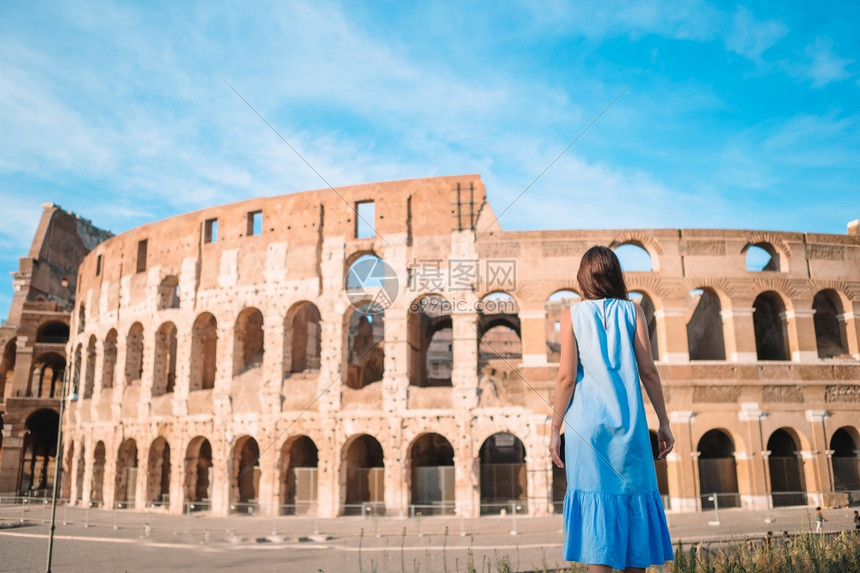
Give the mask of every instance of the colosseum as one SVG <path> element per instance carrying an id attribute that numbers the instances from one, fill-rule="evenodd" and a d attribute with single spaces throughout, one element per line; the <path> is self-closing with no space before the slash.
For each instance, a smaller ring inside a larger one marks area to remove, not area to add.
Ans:
<path id="1" fill-rule="evenodd" d="M 4 351 L 0 374 L 3 426 L 0 490 L 28 496 L 49 489 L 56 456 L 63 460 L 62 494 L 76 504 L 178 513 L 196 510 L 274 515 L 453 514 L 470 517 L 515 510 L 538 516 L 556 512 L 565 492 L 564 474 L 551 465 L 547 449 L 552 397 L 558 363 L 560 313 L 579 300 L 575 277 L 580 257 L 591 244 L 609 245 L 620 255 L 631 294 L 648 315 L 652 350 L 662 377 L 676 442 L 675 452 L 655 465 L 665 505 L 672 512 L 692 512 L 719 506 L 761 510 L 788 505 L 842 506 L 860 502 L 860 228 L 855 220 L 844 235 L 739 230 L 653 229 L 502 231 L 477 174 L 369 184 L 248 200 L 156 221 L 113 237 L 77 220 L 77 228 L 38 239 L 16 276 L 16 297 L 1 339 Z M 36 283 L 41 241 L 80 245 L 66 248 L 68 272 L 44 260 L 56 282 L 65 281 L 66 294 L 46 298 Z M 61 454 L 46 427 L 56 430 L 63 379 L 67 379 Z M 49 204 L 41 228 L 51 219 L 76 219 Z"/>

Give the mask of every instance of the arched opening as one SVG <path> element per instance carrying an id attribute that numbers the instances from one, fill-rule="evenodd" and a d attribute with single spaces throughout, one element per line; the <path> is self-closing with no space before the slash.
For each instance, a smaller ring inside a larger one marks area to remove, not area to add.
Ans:
<path id="1" fill-rule="evenodd" d="M 99 507 L 103 505 L 104 501 L 104 482 L 106 458 L 106 450 L 104 442 L 98 441 L 95 447 L 94 452 L 92 478 L 91 493 L 90 497 L 92 504 Z"/>
<path id="2" fill-rule="evenodd" d="M 72 376 L 72 395 L 74 395 L 76 400 L 79 394 L 81 377 L 82 363 L 82 345 L 78 344 L 74 354 L 74 360 Z"/>
<path id="3" fill-rule="evenodd" d="M 478 326 L 479 344 L 478 348 L 479 372 L 492 363 L 505 370 L 506 361 L 522 359 L 522 352 L 520 323 L 516 301 L 511 295 L 501 292 L 487 294 L 481 301 L 479 306 L 480 312 Z"/>
<path id="4" fill-rule="evenodd" d="M 317 476 L 318 462 L 318 449 L 312 440 L 306 436 L 299 436 L 285 443 L 282 449 L 281 456 L 282 478 L 281 515 L 304 515 L 315 512 L 318 488 Z"/>
<path id="5" fill-rule="evenodd" d="M 171 309 L 175 309 L 180 307 L 179 284 L 177 277 L 171 275 L 164 278 L 161 282 L 158 288 L 158 310 Z"/>
<path id="6" fill-rule="evenodd" d="M 106 336 L 103 347 L 102 389 L 112 388 L 114 384 L 116 360 L 117 360 L 117 350 L 118 334 L 115 329 L 111 329 Z"/>
<path id="7" fill-rule="evenodd" d="M 563 504 L 567 488 L 566 469 L 557 467 L 550 458 L 552 470 L 552 495 L 553 509 L 554 513 L 563 514 Z M 560 436 L 560 458 L 566 465 L 566 457 L 565 448 L 566 436 L 564 432 Z"/>
<path id="8" fill-rule="evenodd" d="M 453 336 L 451 312 L 451 305 L 445 298 L 438 295 L 424 295 L 410 305 L 408 317 L 409 373 L 410 384 L 414 386 L 451 386 L 453 367 Z"/>
<path id="9" fill-rule="evenodd" d="M 86 322 L 86 312 L 85 307 L 82 303 L 79 308 L 78 314 L 77 329 L 77 333 L 81 333 L 85 330 Z"/>
<path id="10" fill-rule="evenodd" d="M 714 429 L 705 433 L 699 441 L 697 448 L 699 455 L 698 465 L 701 501 L 703 509 L 713 508 L 717 500 L 720 507 L 740 507 L 736 461 L 734 457 L 735 448 L 731 438 L 724 430 Z"/>
<path id="11" fill-rule="evenodd" d="M 264 341 L 263 318 L 261 311 L 255 308 L 246 308 L 238 316 L 235 327 L 234 350 L 234 376 L 254 368 L 262 366 L 264 354 Z"/>
<path id="12" fill-rule="evenodd" d="M 770 243 L 762 242 L 760 243 L 750 244 L 745 247 L 746 257 L 746 269 L 751 272 L 772 271 L 780 271 L 781 269 L 779 252 Z"/>
<path id="13" fill-rule="evenodd" d="M 814 325 L 819 358 L 848 357 L 847 340 L 845 325 L 843 317 L 843 305 L 838 295 L 833 289 L 821 290 L 816 294 L 813 301 L 814 317 Z"/>
<path id="14" fill-rule="evenodd" d="M 833 451 L 832 460 L 834 487 L 834 491 L 841 492 L 860 492 L 860 456 L 858 456 L 858 444 L 855 438 L 857 432 L 854 428 L 844 427 L 836 431 L 831 438 L 829 450 Z"/>
<path id="15" fill-rule="evenodd" d="M 59 398 L 66 365 L 65 358 L 57 353 L 49 352 L 38 356 L 34 361 L 34 365 L 31 374 L 31 379 L 27 391 L 27 396 L 32 396 L 44 398 Z"/>
<path id="16" fill-rule="evenodd" d="M 321 315 L 316 305 L 307 301 L 295 304 L 286 315 L 284 327 L 285 331 L 284 342 L 284 369 L 285 377 L 293 373 L 312 372 L 319 371 L 321 356 Z"/>
<path id="17" fill-rule="evenodd" d="M 503 510 L 510 512 L 516 509 L 517 513 L 527 513 L 527 476 L 525 460 L 526 451 L 523 444 L 514 434 L 502 432 L 493 435 L 486 439 L 480 449 L 480 472 L 481 514 L 499 513 Z"/>
<path id="18" fill-rule="evenodd" d="M 725 360 L 726 358 L 720 298 L 711 288 L 693 289 L 688 295 L 687 320 L 686 326 L 690 360 Z"/>
<path id="19" fill-rule="evenodd" d="M 423 515 L 453 515 L 455 507 L 455 482 L 454 449 L 446 438 L 436 433 L 427 433 L 415 440 L 409 451 L 411 487 L 411 504 L 414 512 L 419 512 Z"/>
<path id="20" fill-rule="evenodd" d="M 190 391 L 210 389 L 214 388 L 217 366 L 217 344 L 218 340 L 217 327 L 217 321 L 213 315 L 207 312 L 198 316 L 193 325 L 192 330 L 190 376 Z"/>
<path id="21" fill-rule="evenodd" d="M 346 446 L 342 463 L 346 469 L 344 486 L 345 490 L 344 515 L 380 514 L 385 514 L 384 491 L 384 457 L 382 448 L 379 442 L 370 435 L 364 434 L 354 439 Z"/>
<path id="22" fill-rule="evenodd" d="M 157 396 L 174 391 L 176 376 L 177 348 L 177 330 L 173 322 L 166 322 L 160 326 L 156 333 L 153 377 L 152 396 Z"/>
<path id="23" fill-rule="evenodd" d="M 86 462 L 86 448 L 85 444 L 82 444 L 80 450 L 76 463 L 75 473 L 76 493 L 75 500 L 79 503 L 83 500 L 85 468 Z"/>
<path id="24" fill-rule="evenodd" d="M 57 435 L 59 419 L 59 415 L 56 411 L 49 409 L 43 409 L 30 414 L 25 423 L 25 434 L 23 444 L 23 454 L 21 476 L 19 483 L 19 494 L 41 498 L 49 494 L 53 485 L 54 469 L 57 453 Z"/>
<path id="25" fill-rule="evenodd" d="M 256 511 L 261 470 L 259 462 L 260 452 L 257 441 L 249 436 L 243 436 L 237 441 L 233 454 L 233 468 L 230 491 L 231 511 L 252 514 Z"/>
<path id="26" fill-rule="evenodd" d="M 5 388 L 7 380 L 12 380 L 14 376 L 14 370 L 16 361 L 17 349 L 17 338 L 14 338 L 7 342 L 4 348 L 2 356 L 0 359 L 0 400 L 5 396 Z"/>
<path id="27" fill-rule="evenodd" d="M 655 361 L 659 361 L 659 348 L 657 328 L 656 308 L 652 300 L 648 294 L 638 291 L 630 291 L 629 298 L 635 303 L 640 305 L 644 312 L 648 329 L 651 348 L 652 356 Z"/>
<path id="28" fill-rule="evenodd" d="M 668 468 L 666 459 L 658 459 L 659 451 L 659 443 L 657 433 L 653 431 L 649 431 L 650 442 L 657 480 L 658 489 L 663 499 L 664 507 L 668 509 L 670 500 L 669 496 L 668 479 Z"/>
<path id="29" fill-rule="evenodd" d="M 147 489 L 146 500 L 149 505 L 155 507 L 165 506 L 169 507 L 170 501 L 169 497 L 171 464 L 170 457 L 170 446 L 164 437 L 158 437 L 152 442 L 149 452 L 147 472 Z"/>
<path id="30" fill-rule="evenodd" d="M 94 391 L 95 379 L 96 353 L 96 345 L 97 341 L 96 337 L 93 335 L 89 337 L 86 354 L 86 365 L 84 373 L 84 388 L 83 399 L 88 399 L 92 397 Z"/>
<path id="31" fill-rule="evenodd" d="M 193 511 L 206 510 L 210 509 L 210 503 L 213 465 L 211 444 L 207 439 L 201 436 L 197 436 L 191 440 L 186 452 L 185 463 L 185 480 L 184 484 L 185 500 L 194 504 L 189 508 Z"/>
<path id="32" fill-rule="evenodd" d="M 68 341 L 70 333 L 69 327 L 66 323 L 58 321 L 52 321 L 41 324 L 37 331 L 36 344 L 64 344 Z"/>
<path id="33" fill-rule="evenodd" d="M 754 310 L 753 317 L 757 356 L 758 360 L 789 360 L 789 355 L 785 307 L 781 297 L 773 291 L 768 291 L 757 296 L 753 305 Z"/>
<path id="34" fill-rule="evenodd" d="M 624 272 L 649 272 L 653 271 L 653 265 L 651 257 L 647 250 L 640 245 L 635 243 L 625 243 L 613 249 L 619 261 Z"/>
<path id="35" fill-rule="evenodd" d="M 378 311 L 369 303 L 364 303 L 353 309 L 349 316 L 347 327 L 347 369 L 346 386 L 353 389 L 360 389 L 374 382 L 382 380 L 384 373 L 384 312 Z"/>
<path id="36" fill-rule="evenodd" d="M 568 312 L 571 306 L 579 303 L 582 299 L 578 293 L 570 290 L 561 290 L 552 294 L 547 300 L 545 305 L 546 315 L 546 329 L 547 361 L 554 363 L 558 363 L 560 358 L 561 338 L 561 317 L 563 312 Z"/>
<path id="37" fill-rule="evenodd" d="M 797 505 L 807 505 L 806 490 L 802 464 L 798 449 L 798 444 L 792 432 L 785 429 L 778 429 L 770 437 L 767 444 L 767 449 L 770 453 L 768 460 L 772 499 L 774 507 Z"/>
<path id="38" fill-rule="evenodd" d="M 122 442 L 118 451 L 115 479 L 115 508 L 133 508 L 135 505 L 137 480 L 138 458 L 138 453 L 135 439 L 127 439 Z"/>
<path id="39" fill-rule="evenodd" d="M 126 384 L 129 385 L 142 379 L 143 365 L 143 327 L 139 322 L 135 322 L 130 328 L 126 340 L 126 357 L 125 372 Z"/>

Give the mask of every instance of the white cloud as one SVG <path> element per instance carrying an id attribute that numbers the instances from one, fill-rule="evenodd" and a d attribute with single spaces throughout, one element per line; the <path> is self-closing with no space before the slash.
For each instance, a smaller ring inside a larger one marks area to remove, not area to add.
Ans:
<path id="1" fill-rule="evenodd" d="M 756 20 L 750 10 L 744 7 L 739 7 L 734 14 L 731 28 L 728 32 L 725 39 L 726 48 L 747 58 L 757 63 L 761 63 L 763 53 L 784 38 L 788 32 L 788 27 L 780 21 L 774 19 Z"/>
<path id="2" fill-rule="evenodd" d="M 837 56 L 833 51 L 833 43 L 830 39 L 819 36 L 812 45 L 808 46 L 804 51 L 804 60 L 794 66 L 794 74 L 811 80 L 813 87 L 820 88 L 832 82 L 843 80 L 851 75 L 846 68 L 855 61 Z"/>

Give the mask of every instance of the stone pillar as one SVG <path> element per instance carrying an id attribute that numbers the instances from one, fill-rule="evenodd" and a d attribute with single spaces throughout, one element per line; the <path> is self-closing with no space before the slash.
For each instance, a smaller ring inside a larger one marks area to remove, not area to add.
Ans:
<path id="1" fill-rule="evenodd" d="M 550 417 L 541 415 L 532 415 L 529 420 L 529 436 L 533 436 L 526 449 L 527 454 L 526 459 L 528 514 L 532 516 L 544 516 L 553 514 L 552 495 L 552 463 L 548 448 L 549 443 Z"/>
<path id="2" fill-rule="evenodd" d="M 389 431 L 388 447 L 383 450 L 385 454 L 384 463 L 384 499 L 387 516 L 398 516 L 403 517 L 408 516 L 408 508 L 410 497 L 409 484 L 410 480 L 408 474 L 410 470 L 405 449 L 408 445 L 403 442 L 402 429 L 399 424 L 393 424 Z"/>
<path id="3" fill-rule="evenodd" d="M 84 460 L 84 465 L 82 494 L 81 505 L 84 507 L 90 507 L 92 502 L 93 476 L 95 446 L 92 439 L 88 440 L 84 439 L 85 444 L 84 449 L 85 455 Z"/>
<path id="4" fill-rule="evenodd" d="M 231 414 L 232 409 L 230 396 L 232 387 L 234 348 L 234 323 L 223 320 L 218 322 L 217 334 L 218 340 L 216 359 L 217 364 L 213 392 L 213 415 L 217 418 L 228 418 Z M 215 455 L 213 442 L 213 460 Z"/>
<path id="5" fill-rule="evenodd" d="M 741 505 L 744 509 L 755 510 L 766 510 L 770 504 L 767 478 L 767 463 L 761 455 L 764 446 L 761 428 L 761 423 L 766 414 L 760 410 L 757 403 L 742 403 L 738 415 L 739 421 L 743 423 L 747 429 L 747 436 L 749 441 L 746 452 L 735 451 L 735 457 L 737 461 L 739 494 L 741 499 Z"/>
<path id="6" fill-rule="evenodd" d="M 691 411 L 672 411 L 669 415 L 672 431 L 675 438 L 675 448 L 667 457 L 667 470 L 669 486 L 670 506 L 673 512 L 685 513 L 698 511 L 699 505 L 697 456 L 690 438 L 692 421 L 695 417 L 695 413 Z"/>
<path id="7" fill-rule="evenodd" d="M 284 317 L 273 312 L 264 315 L 264 353 L 262 369 L 262 394 L 260 404 L 260 414 L 266 416 L 277 416 L 281 410 L 281 393 L 284 377 L 283 361 L 284 355 Z"/>
<path id="8" fill-rule="evenodd" d="M 212 450 L 212 482 L 210 486 L 212 515 L 226 515 L 229 510 L 229 494 L 231 483 L 231 473 L 232 461 L 230 455 L 231 449 L 223 428 L 220 433 L 213 436 L 210 442 Z"/>
<path id="9" fill-rule="evenodd" d="M 795 362 L 818 362 L 817 344 L 813 317 L 816 311 L 808 307 L 803 309 L 787 310 L 784 315 L 787 322 L 788 344 L 791 351 L 791 360 Z"/>
<path id="10" fill-rule="evenodd" d="M 806 418 L 810 423 L 812 442 L 810 451 L 801 452 L 806 480 L 808 496 L 812 504 L 813 492 L 815 496 L 815 505 L 831 505 L 825 502 L 830 499 L 833 489 L 832 473 L 827 454 L 828 448 L 825 421 L 831 414 L 826 410 L 809 409 L 805 411 Z M 813 480 L 810 482 L 810 474 Z"/>
<path id="11" fill-rule="evenodd" d="M 452 441 L 455 451 L 454 463 L 455 467 L 455 502 L 457 515 L 462 518 L 477 518 L 480 514 L 480 462 L 479 451 L 480 445 L 472 442 L 477 438 L 473 435 L 471 423 L 472 417 L 466 412 L 457 412 L 457 439 Z"/>
<path id="12" fill-rule="evenodd" d="M 346 337 L 344 322 L 344 314 L 349 311 L 341 306 L 331 311 L 325 310 L 328 306 L 324 304 L 321 313 L 321 356 L 320 373 L 318 380 L 319 409 L 323 412 L 337 412 L 340 408 L 342 395 L 341 390 L 346 384 L 345 376 L 347 377 L 345 356 L 346 352 L 344 345 Z"/>
<path id="13" fill-rule="evenodd" d="M 174 416 L 182 418 L 188 415 L 188 399 L 190 391 L 191 352 L 193 332 L 193 326 L 184 322 L 177 325 L 177 352 L 176 377 L 173 395 L 172 411 Z"/>
<path id="14" fill-rule="evenodd" d="M 137 462 L 136 483 L 127 485 L 130 488 L 134 488 L 135 494 L 135 501 L 133 509 L 137 511 L 145 511 L 149 502 L 148 497 L 149 476 L 150 470 L 149 458 L 152 440 L 146 439 L 144 444 L 144 440 L 136 440 L 137 446 Z"/>
<path id="15" fill-rule="evenodd" d="M 757 362 L 757 353 L 753 320 L 753 308 L 745 306 L 721 311 L 724 327 L 724 333 L 727 359 L 732 362 L 742 363 Z"/>
<path id="16" fill-rule="evenodd" d="M 281 449 L 274 446 L 264 453 L 261 452 L 265 446 L 275 441 L 276 435 L 268 434 L 259 437 L 264 441 L 260 442 L 261 455 L 259 459 L 259 466 L 261 474 L 256 495 L 260 515 L 278 516 L 280 503 L 278 497 L 279 493 L 278 482 L 279 477 L 278 464 Z"/>
<path id="17" fill-rule="evenodd" d="M 178 515 L 184 513 L 185 497 L 186 462 L 185 455 L 187 446 L 186 442 L 177 438 L 174 445 L 171 448 L 171 454 L 170 458 L 171 468 L 169 490 L 169 513 Z M 179 435 L 178 431 L 175 435 Z"/>
<path id="18" fill-rule="evenodd" d="M 524 367 L 535 367 L 544 366 L 548 363 L 547 358 L 546 323 L 546 312 L 545 308 L 521 310 L 519 314 L 521 329 L 522 353 L 522 362 Z"/>
<path id="19" fill-rule="evenodd" d="M 150 416 L 152 396 L 152 389 L 154 377 L 154 365 L 155 348 L 157 337 L 157 327 L 144 328 L 143 337 L 142 375 L 140 383 L 140 401 L 138 407 L 138 415 L 139 419 L 146 419 Z"/>
<path id="20" fill-rule="evenodd" d="M 474 309 L 474 300 L 460 299 L 455 304 L 455 311 L 452 316 L 453 346 L 453 361 L 452 384 L 454 388 L 454 409 L 460 411 L 467 411 L 476 406 L 478 401 L 478 382 L 479 378 L 478 367 L 478 316 Z M 462 308 L 466 308 L 464 312 L 457 312 Z"/>
<path id="21" fill-rule="evenodd" d="M 409 380 L 407 371 L 408 357 L 407 334 L 407 310 L 403 304 L 398 303 L 396 307 L 390 307 L 386 312 L 384 318 L 384 346 L 383 407 L 386 412 L 398 412 L 406 409 Z"/>
<path id="22" fill-rule="evenodd" d="M 336 430 L 333 424 L 324 433 L 320 435 L 321 439 L 318 445 L 317 500 L 317 515 L 322 518 L 334 518 L 339 514 L 341 505 L 341 489 L 340 485 L 341 463 L 341 450 L 340 445 L 335 438 Z"/>
<path id="23" fill-rule="evenodd" d="M 849 352 L 853 358 L 860 360 L 860 307 L 860 303 L 854 303 L 854 308 L 848 309 L 838 317 L 840 322 L 843 323 L 846 335 L 846 341 Z"/>
<path id="24" fill-rule="evenodd" d="M 655 317 L 657 321 L 658 341 L 660 356 L 660 361 L 667 363 L 689 362 L 689 349 L 686 334 L 686 307 L 680 306 L 665 307 L 655 310 Z"/>

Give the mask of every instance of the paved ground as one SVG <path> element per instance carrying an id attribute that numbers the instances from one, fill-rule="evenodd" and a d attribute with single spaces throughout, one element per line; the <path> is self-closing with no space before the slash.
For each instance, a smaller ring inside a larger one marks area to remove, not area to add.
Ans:
<path id="1" fill-rule="evenodd" d="M 296 517 L 267 518 L 255 517 L 210 518 L 204 515 L 176 516 L 60 507 L 58 513 L 53 570 L 66 572 L 179 570 L 204 571 L 215 569 L 238 571 L 326 571 L 464 571 L 470 558 L 478 570 L 495 571 L 499 560 L 508 558 L 515 571 L 531 571 L 561 563 L 561 518 L 557 516 L 541 518 L 487 517 L 476 520 L 428 516 L 420 520 L 391 518 L 344 518 L 324 520 Z M 764 536 L 769 529 L 779 536 L 784 530 L 795 533 L 810 529 L 811 511 L 804 507 L 773 510 L 774 523 L 764 523 L 765 513 L 736 510 L 720 510 L 720 525 L 708 525 L 715 517 L 713 512 L 669 515 L 673 541 L 724 540 Z M 0 571 L 45 571 L 49 511 L 41 506 L 0 506 Z M 825 510 L 825 531 L 851 529 L 853 510 Z"/>

